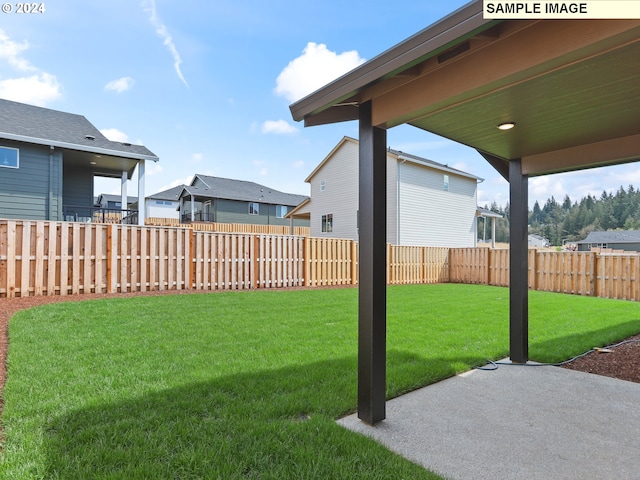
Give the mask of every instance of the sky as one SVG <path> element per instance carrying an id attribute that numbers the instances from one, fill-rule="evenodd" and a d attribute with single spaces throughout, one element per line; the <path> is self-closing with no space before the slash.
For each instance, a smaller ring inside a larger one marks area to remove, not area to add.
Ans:
<path id="1" fill-rule="evenodd" d="M 112 0 L 103 2 L 72 0 L 60 0 L 38 3 L 42 11 L 28 14 L 0 13 L 0 97 L 84 116 L 111 140 L 143 144 L 159 157 L 159 163 L 146 162 L 146 195 L 190 182 L 195 173 L 251 181 L 285 192 L 309 195 L 309 185 L 303 181 L 344 136 L 358 137 L 357 121 L 306 128 L 291 117 L 288 105 L 425 28 L 466 3 L 460 0 L 397 3 L 377 0 L 324 1 L 236 0 Z M 509 184 L 474 150 L 407 125 L 388 130 L 387 143 L 391 148 L 439 162 L 485 179 L 478 187 L 478 205 L 507 204 Z M 529 179 L 530 207 L 536 200 L 542 206 L 552 195 L 561 203 L 567 193 L 574 202 L 589 194 L 599 197 L 604 190 L 615 193 L 621 186 L 640 185 L 640 165 L 619 166 Z M 98 179 L 93 193 L 120 193 L 119 180 Z M 136 176 L 127 186 L 130 196 L 137 192 Z"/>

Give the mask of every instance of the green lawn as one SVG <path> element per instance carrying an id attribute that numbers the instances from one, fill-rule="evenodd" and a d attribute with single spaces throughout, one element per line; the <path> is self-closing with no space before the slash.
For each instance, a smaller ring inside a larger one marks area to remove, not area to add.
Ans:
<path id="1" fill-rule="evenodd" d="M 357 289 L 260 291 L 129 298 L 53 304 L 17 313 L 10 322 L 10 344 L 3 416 L 4 451 L 0 460 L 0 477 L 10 479 L 184 479 L 188 478 L 337 479 L 438 478 L 370 441 L 336 426 L 334 419 L 356 408 Z M 388 287 L 388 393 L 390 397 L 508 355 L 508 289 L 494 287 L 449 284 Z M 640 305 L 636 303 L 530 291 L 530 358 L 552 363 L 640 332 Z"/>

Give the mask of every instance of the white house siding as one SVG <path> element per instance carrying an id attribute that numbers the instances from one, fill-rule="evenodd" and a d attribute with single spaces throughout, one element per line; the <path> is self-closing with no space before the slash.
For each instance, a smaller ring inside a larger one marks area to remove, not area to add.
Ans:
<path id="1" fill-rule="evenodd" d="M 318 237 L 358 239 L 357 224 L 358 198 L 358 145 L 350 141 L 345 141 L 334 154 L 330 161 L 321 166 L 310 181 L 312 202 L 311 215 L 311 236 Z M 322 232 L 322 215 L 333 214 L 333 232 Z M 325 183 L 325 190 L 321 191 L 321 182 Z"/>
<path id="2" fill-rule="evenodd" d="M 168 200 L 164 200 L 146 199 L 146 218 L 164 218 L 179 219 L 179 212 L 177 209 L 180 202 Z M 161 204 L 157 202 L 162 202 Z"/>
<path id="3" fill-rule="evenodd" d="M 399 217 L 399 245 L 410 245 L 458 247 L 475 247 L 476 231 L 477 183 L 475 179 L 417 165 L 413 163 L 406 162 L 399 165 L 400 172 L 399 193 L 400 202 Z M 444 190 L 444 174 L 449 176 L 449 190 Z"/>

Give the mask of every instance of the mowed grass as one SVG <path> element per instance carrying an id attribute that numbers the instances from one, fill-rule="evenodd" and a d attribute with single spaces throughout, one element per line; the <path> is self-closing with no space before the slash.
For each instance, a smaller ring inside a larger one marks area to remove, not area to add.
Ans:
<path id="1" fill-rule="evenodd" d="M 262 291 L 125 298 L 49 305 L 17 313 L 11 320 L 8 377 L 3 396 L 3 450 L 0 463 L 0 479 L 166 479 L 209 478 L 232 479 L 343 479 L 440 478 L 393 454 L 372 441 L 336 426 L 335 418 L 355 410 L 357 398 L 357 289 Z M 387 393 L 391 397 L 508 355 L 508 289 L 494 287 L 445 284 L 388 287 Z M 628 302 L 530 291 L 530 358 L 553 363 L 640 332 L 640 305 Z"/>

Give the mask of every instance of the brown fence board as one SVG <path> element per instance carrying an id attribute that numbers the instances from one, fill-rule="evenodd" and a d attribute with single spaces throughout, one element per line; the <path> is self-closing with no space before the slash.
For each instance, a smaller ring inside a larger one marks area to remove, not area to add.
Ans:
<path id="1" fill-rule="evenodd" d="M 309 286 L 357 285 L 358 244 L 351 240 L 263 234 L 208 232 L 176 227 L 143 227 L 123 225 L 35 221 L 0 220 L 0 297 L 164 290 L 223 290 Z M 529 288 L 563 293 L 640 300 L 640 255 L 593 252 L 556 252 L 531 249 L 529 253 Z M 389 284 L 453 282 L 509 286 L 509 251 L 484 248 L 443 248 L 389 245 L 387 249 L 387 275 Z"/>

